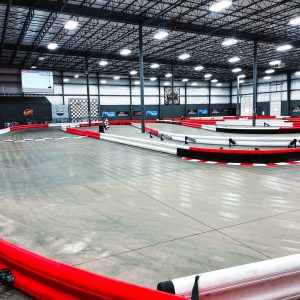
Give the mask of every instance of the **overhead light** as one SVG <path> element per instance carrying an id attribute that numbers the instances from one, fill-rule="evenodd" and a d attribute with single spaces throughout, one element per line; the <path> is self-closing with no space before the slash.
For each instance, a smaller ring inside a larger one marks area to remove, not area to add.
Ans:
<path id="1" fill-rule="evenodd" d="M 229 39 L 225 39 L 222 43 L 223 46 L 231 46 L 237 43 L 238 41 L 237 39 L 231 38 L 227 38 Z"/>
<path id="2" fill-rule="evenodd" d="M 53 50 L 57 49 L 58 45 L 57 43 L 52 42 L 48 44 L 47 47 L 49 50 Z"/>
<path id="3" fill-rule="evenodd" d="M 300 71 L 298 71 L 294 73 L 296 74 L 294 75 L 299 76 L 300 75 Z"/>
<path id="4" fill-rule="evenodd" d="M 245 82 L 244 80 L 240 80 L 239 83 L 241 84 Z"/>
<path id="5" fill-rule="evenodd" d="M 102 83 L 100 84 L 103 84 L 108 83 L 106 82 L 108 81 L 104 80 L 99 81 Z"/>
<path id="6" fill-rule="evenodd" d="M 233 57 L 229 59 L 228 58 L 228 62 L 233 63 L 240 61 L 240 58 L 236 56 L 234 57 Z"/>
<path id="7" fill-rule="evenodd" d="M 126 56 L 130 54 L 131 52 L 131 50 L 126 48 L 124 50 L 123 48 L 120 52 L 121 55 Z"/>
<path id="8" fill-rule="evenodd" d="M 238 75 L 238 78 L 245 78 L 247 76 L 245 74 L 242 74 Z"/>
<path id="9" fill-rule="evenodd" d="M 271 74 L 275 72 L 275 70 L 273 69 L 269 69 L 264 72 L 267 74 Z"/>
<path id="10" fill-rule="evenodd" d="M 158 79 L 155 77 L 150 77 L 150 81 L 156 81 Z"/>
<path id="11" fill-rule="evenodd" d="M 218 80 L 216 79 L 212 79 L 211 82 L 214 83 L 218 82 Z"/>
<path id="12" fill-rule="evenodd" d="M 217 83 L 216 86 L 220 87 L 221 85 L 222 87 L 222 83 Z"/>
<path id="13" fill-rule="evenodd" d="M 161 40 L 167 37 L 168 36 L 168 32 L 163 30 L 160 30 L 162 31 L 157 31 L 159 32 L 155 33 L 154 38 L 158 40 Z"/>
<path id="14" fill-rule="evenodd" d="M 130 70 L 130 75 L 136 75 L 137 73 L 137 71 L 136 70 L 132 70 L 131 72 Z"/>
<path id="15" fill-rule="evenodd" d="M 38 57 L 39 62 L 40 61 L 42 61 L 46 58 L 43 56 L 42 56 Z"/>
<path id="16" fill-rule="evenodd" d="M 198 85 L 197 82 L 192 82 L 191 85 L 193 86 L 197 86 Z"/>
<path id="17" fill-rule="evenodd" d="M 215 3 L 209 7 L 209 10 L 215 12 L 219 12 L 223 10 L 224 10 L 232 5 L 232 1 L 226 0 L 221 0 L 223 1 L 219 1 Z"/>
<path id="18" fill-rule="evenodd" d="M 209 78 L 212 77 L 212 74 L 209 73 L 204 75 L 205 78 Z"/>
<path id="19" fill-rule="evenodd" d="M 194 69 L 195 71 L 199 71 L 204 69 L 204 67 L 200 65 L 198 67 L 197 65 Z"/>
<path id="20" fill-rule="evenodd" d="M 170 82 L 164 82 L 165 87 L 166 86 L 170 84 Z"/>
<path id="21" fill-rule="evenodd" d="M 263 77 L 264 80 L 268 80 L 272 78 L 271 76 L 267 76 Z"/>
<path id="22" fill-rule="evenodd" d="M 154 69 L 159 68 L 160 65 L 158 63 L 154 63 L 150 65 L 150 68 Z"/>
<path id="23" fill-rule="evenodd" d="M 79 76 L 80 75 L 76 74 L 75 73 L 74 78 L 79 78 Z"/>
<path id="24" fill-rule="evenodd" d="M 36 69 L 38 67 L 36 66 L 31 66 L 31 69 Z"/>
<path id="25" fill-rule="evenodd" d="M 281 60 L 276 60 L 269 62 L 269 65 L 273 66 L 281 64 Z"/>
<path id="26" fill-rule="evenodd" d="M 63 81 L 65 82 L 69 82 L 69 79 L 68 78 L 64 78 Z"/>
<path id="27" fill-rule="evenodd" d="M 140 83 L 140 81 L 135 81 L 134 83 L 135 85 L 139 85 Z"/>
<path id="28" fill-rule="evenodd" d="M 185 60 L 191 57 L 190 56 L 188 53 L 184 53 L 180 55 L 177 57 L 181 60 Z"/>
<path id="29" fill-rule="evenodd" d="M 113 79 L 115 80 L 119 80 L 120 78 L 120 76 L 114 76 Z"/>
<path id="30" fill-rule="evenodd" d="M 186 78 L 185 78 L 181 80 L 183 81 L 181 82 L 188 82 L 190 80 Z"/>
<path id="31" fill-rule="evenodd" d="M 290 20 L 289 25 L 294 26 L 296 26 L 300 25 L 300 16 L 296 17 Z"/>
<path id="32" fill-rule="evenodd" d="M 168 74 L 165 74 L 166 79 L 167 78 L 172 77 L 172 74 L 170 73 L 166 73 Z"/>
<path id="33" fill-rule="evenodd" d="M 240 68 L 235 68 L 231 70 L 233 71 L 231 72 L 236 73 L 240 72 L 243 70 Z"/>
<path id="34" fill-rule="evenodd" d="M 65 23 L 64 28 L 67 30 L 75 30 L 77 28 L 78 24 L 78 22 L 74 20 L 69 20 Z"/>
<path id="35" fill-rule="evenodd" d="M 293 48 L 292 45 L 286 44 L 279 46 L 276 48 L 277 51 L 282 52 L 287 51 Z"/>
<path id="36" fill-rule="evenodd" d="M 108 61 L 104 60 L 100 60 L 99 63 L 100 66 L 104 66 L 108 65 Z"/>

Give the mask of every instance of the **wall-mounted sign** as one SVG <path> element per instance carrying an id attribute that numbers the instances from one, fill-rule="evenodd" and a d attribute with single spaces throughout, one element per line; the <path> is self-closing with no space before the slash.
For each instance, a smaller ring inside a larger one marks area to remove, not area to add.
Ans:
<path id="1" fill-rule="evenodd" d="M 129 111 L 119 111 L 121 112 L 117 112 L 117 116 L 120 117 L 128 117 L 129 115 Z"/>
<path id="2" fill-rule="evenodd" d="M 198 109 L 198 114 L 201 115 L 208 114 L 208 109 Z"/>
<path id="3" fill-rule="evenodd" d="M 197 113 L 198 112 L 194 109 L 189 109 L 188 111 L 187 109 L 187 114 L 190 115 L 196 115 Z"/>
<path id="4" fill-rule="evenodd" d="M 211 112 L 213 114 L 219 114 L 220 112 L 220 110 L 218 109 L 212 109 Z"/>
<path id="5" fill-rule="evenodd" d="M 57 119 L 68 118 L 69 113 L 68 112 L 68 106 L 66 105 L 52 105 L 52 117 L 53 119 Z"/>
<path id="6" fill-rule="evenodd" d="M 141 116 L 141 111 L 134 111 L 133 115 L 136 116 Z"/>
<path id="7" fill-rule="evenodd" d="M 32 108 L 28 108 L 23 111 L 23 115 L 26 117 L 33 116 L 33 109 Z"/>
<path id="8" fill-rule="evenodd" d="M 171 105 L 174 98 L 174 105 L 179 105 L 180 103 L 180 88 L 178 87 L 174 87 L 174 94 L 172 97 L 172 88 L 170 87 L 165 87 L 164 92 L 164 104 L 167 105 Z"/>
<path id="9" fill-rule="evenodd" d="M 296 106 L 292 107 L 292 112 L 300 112 L 300 107 Z"/>
<path id="10" fill-rule="evenodd" d="M 151 117 L 157 117 L 158 115 L 158 111 L 146 111 L 146 116 Z"/>
<path id="11" fill-rule="evenodd" d="M 103 111 L 102 114 L 102 118 L 111 118 L 116 117 L 116 112 L 109 112 Z"/>

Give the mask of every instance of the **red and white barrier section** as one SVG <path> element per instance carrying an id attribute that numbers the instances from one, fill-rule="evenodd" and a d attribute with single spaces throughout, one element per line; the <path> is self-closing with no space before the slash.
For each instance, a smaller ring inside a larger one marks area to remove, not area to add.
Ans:
<path id="1" fill-rule="evenodd" d="M 200 274 L 158 283 L 158 290 L 177 295 L 194 300 L 200 299 L 227 300 L 247 300 L 260 299 L 264 300 L 295 299 L 300 299 L 300 254 L 288 256 L 234 267 Z"/>

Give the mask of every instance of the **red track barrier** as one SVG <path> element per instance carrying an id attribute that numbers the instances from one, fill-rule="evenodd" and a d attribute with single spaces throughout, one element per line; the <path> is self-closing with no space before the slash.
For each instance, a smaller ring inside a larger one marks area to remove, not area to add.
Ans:
<path id="1" fill-rule="evenodd" d="M 26 129 L 39 128 L 45 128 L 50 126 L 47 124 L 33 124 L 31 125 L 22 125 L 14 126 L 10 127 L 10 131 L 22 130 Z"/>
<path id="2" fill-rule="evenodd" d="M 71 128 L 67 127 L 66 130 L 66 132 L 82 136 L 85 136 L 93 138 L 100 139 L 100 132 L 96 132 L 92 131 L 82 130 L 74 128 Z"/>
<path id="3" fill-rule="evenodd" d="M 68 265 L 51 260 L 28 251 L 14 245 L 0 238 L 0 267 L 8 268 L 12 273 L 15 278 L 13 286 L 36 299 L 59 300 L 97 300 L 101 299 L 110 300 L 132 300 L 151 299 L 168 300 L 183 299 L 180 297 L 171 295 L 120 281 L 103 276 L 94 274 Z"/>

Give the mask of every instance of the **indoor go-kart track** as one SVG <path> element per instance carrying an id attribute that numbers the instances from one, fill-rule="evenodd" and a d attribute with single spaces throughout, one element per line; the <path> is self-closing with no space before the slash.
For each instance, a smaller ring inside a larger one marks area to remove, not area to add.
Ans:
<path id="1" fill-rule="evenodd" d="M 0 140 L 15 140 L 0 142 L 0 236 L 9 241 L 41 255 L 101 274 L 156 289 L 157 282 L 174 278 L 297 253 L 300 249 L 300 210 L 299 191 L 300 165 L 291 165 L 272 167 L 248 167 L 202 164 L 183 160 L 179 157 L 90 138 L 85 138 L 69 134 L 58 129 L 34 129 L 10 133 L 0 136 Z M 198 129 L 162 124 L 150 124 L 152 128 L 159 128 L 168 131 L 200 135 L 223 134 Z M 141 137 L 139 129 L 129 126 L 111 126 L 108 133 Z M 0 292 L 0 299 L 29 299 L 14 290 Z"/>

